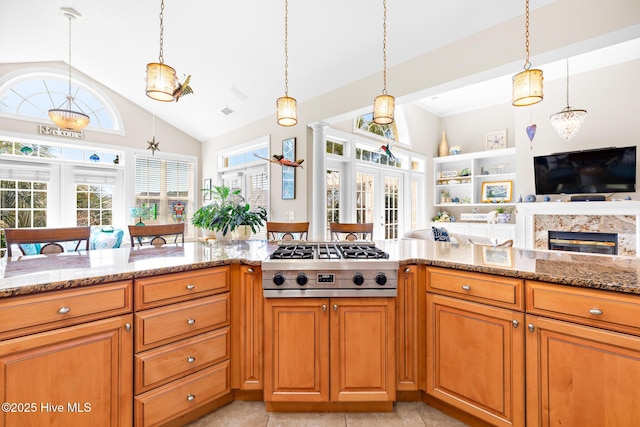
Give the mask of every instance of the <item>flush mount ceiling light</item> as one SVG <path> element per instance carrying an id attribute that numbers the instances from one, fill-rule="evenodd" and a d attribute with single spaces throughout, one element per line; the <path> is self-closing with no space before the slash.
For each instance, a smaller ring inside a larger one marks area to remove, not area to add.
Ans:
<path id="1" fill-rule="evenodd" d="M 383 0 L 383 79 L 383 89 L 382 94 L 378 96 L 374 99 L 373 112 L 373 120 L 376 124 L 383 125 L 388 125 L 394 122 L 394 110 L 395 98 L 387 93 L 386 87 L 387 75 L 386 39 L 387 31 L 386 23 L 387 17 L 387 9 L 386 0 Z"/>
<path id="2" fill-rule="evenodd" d="M 278 98 L 276 103 L 277 111 L 277 123 L 282 126 L 289 127 L 297 124 L 297 103 L 296 99 L 288 96 L 288 0 L 285 0 L 284 35 L 285 72 L 285 96 Z"/>
<path id="3" fill-rule="evenodd" d="M 68 68 L 69 90 L 65 101 L 59 107 L 48 111 L 48 115 L 55 125 L 66 130 L 79 131 L 86 127 L 90 121 L 89 116 L 80 111 L 75 111 L 72 109 L 74 104 L 74 98 L 71 92 L 71 20 L 81 16 L 78 12 L 70 8 L 61 8 L 61 13 L 68 18 L 69 27 L 68 48 Z"/>
<path id="4" fill-rule="evenodd" d="M 523 71 L 513 76 L 512 81 L 512 106 L 526 106 L 535 104 L 543 100 L 543 74 L 541 69 L 530 69 L 531 65 L 529 61 L 529 0 L 526 0 L 526 9 L 525 13 L 526 21 L 525 29 L 526 49 L 526 57 Z"/>
<path id="5" fill-rule="evenodd" d="M 175 101 L 175 94 L 178 84 L 175 70 L 164 63 L 163 50 L 163 34 L 164 28 L 163 24 L 164 6 L 164 0 L 161 0 L 160 25 L 160 39 L 159 62 L 147 64 L 146 81 L 146 95 L 153 99 L 164 102 Z"/>
<path id="6" fill-rule="evenodd" d="M 586 117 L 587 111 L 582 109 L 573 109 L 569 103 L 569 69 L 568 58 L 566 61 L 567 71 L 566 92 L 567 106 L 561 111 L 550 116 L 550 119 L 553 127 L 560 137 L 568 141 L 569 140 L 574 137 L 583 124 Z"/>

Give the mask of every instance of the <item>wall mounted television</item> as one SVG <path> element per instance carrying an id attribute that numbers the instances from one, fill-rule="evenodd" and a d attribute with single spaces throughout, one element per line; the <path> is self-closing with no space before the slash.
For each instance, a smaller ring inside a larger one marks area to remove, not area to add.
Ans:
<path id="1" fill-rule="evenodd" d="M 534 171 L 536 195 L 555 194 L 611 193 L 636 192 L 636 146 L 597 149 L 559 153 L 534 157 Z"/>

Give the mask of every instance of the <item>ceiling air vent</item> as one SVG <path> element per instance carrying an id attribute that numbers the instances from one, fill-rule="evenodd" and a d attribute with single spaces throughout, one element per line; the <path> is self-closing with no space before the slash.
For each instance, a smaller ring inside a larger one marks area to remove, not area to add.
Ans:
<path id="1" fill-rule="evenodd" d="M 232 109 L 227 106 L 224 106 L 220 111 L 225 115 L 229 115 L 234 112 Z"/>

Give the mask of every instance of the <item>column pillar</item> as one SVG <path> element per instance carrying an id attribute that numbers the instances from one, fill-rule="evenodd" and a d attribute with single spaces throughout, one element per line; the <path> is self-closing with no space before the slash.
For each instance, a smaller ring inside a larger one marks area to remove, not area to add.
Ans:
<path id="1" fill-rule="evenodd" d="M 325 161 L 326 131 L 328 124 L 321 122 L 317 122 L 310 125 L 313 135 L 312 142 L 313 146 L 312 151 L 313 155 L 312 162 L 312 172 L 311 176 L 312 182 L 312 193 L 310 199 L 310 205 L 311 219 L 309 231 L 309 240 L 316 241 L 321 241 L 325 240 L 326 220 L 326 168 Z"/>

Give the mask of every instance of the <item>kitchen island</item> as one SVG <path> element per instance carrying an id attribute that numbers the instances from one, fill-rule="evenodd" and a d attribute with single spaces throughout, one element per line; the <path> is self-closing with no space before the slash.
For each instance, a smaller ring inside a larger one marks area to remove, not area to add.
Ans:
<path id="1" fill-rule="evenodd" d="M 123 248 L 44 256 L 4 258 L 0 262 L 0 368 L 3 373 L 5 401 L 32 402 L 38 414 L 4 413 L 0 426 L 38 415 L 50 425 L 181 425 L 235 399 L 263 399 L 264 377 L 271 374 L 264 370 L 264 307 L 260 264 L 277 246 L 261 240 L 206 244 L 197 242 L 140 249 Z M 637 258 L 464 245 L 416 240 L 374 242 L 400 264 L 394 334 L 397 400 L 421 400 L 472 424 L 528 426 L 562 423 L 566 425 L 629 425 L 640 416 L 633 402 L 640 398 L 636 385 L 640 378 L 640 307 Z M 42 401 L 63 405 L 64 414 L 43 413 Z M 70 388 L 79 388 L 86 398 L 69 402 Z M 53 380 L 73 387 L 52 388 Z M 25 377 L 39 387 L 25 387 Z"/>

